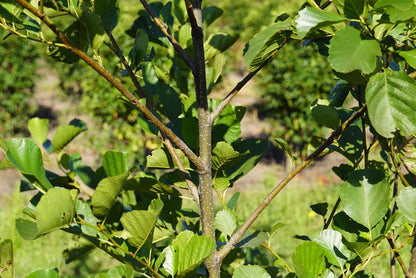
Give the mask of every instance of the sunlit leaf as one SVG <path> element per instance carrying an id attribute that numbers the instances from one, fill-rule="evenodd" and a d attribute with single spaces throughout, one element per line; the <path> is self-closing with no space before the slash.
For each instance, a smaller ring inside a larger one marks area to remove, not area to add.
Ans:
<path id="1" fill-rule="evenodd" d="M 416 189 L 408 187 L 401 190 L 397 198 L 397 205 L 401 214 L 403 214 L 410 223 L 414 223 L 416 220 Z"/>
<path id="2" fill-rule="evenodd" d="M 390 189 L 382 171 L 370 169 L 363 170 L 357 170 L 351 173 L 350 174 L 347 181 L 343 186 L 340 193 L 340 197 L 345 211 L 352 219 L 368 228 L 370 230 L 383 218 L 387 211 L 390 201 Z"/>
<path id="3" fill-rule="evenodd" d="M 216 213 L 215 220 L 215 225 L 216 229 L 220 231 L 224 234 L 230 236 L 231 236 L 237 227 L 237 218 L 234 212 L 229 209 L 224 209 Z"/>
<path id="4" fill-rule="evenodd" d="M 379 43 L 375 40 L 369 39 L 371 38 L 362 37 L 361 32 L 353 27 L 347 26 L 347 27 L 336 32 L 334 37 L 331 40 L 329 51 L 329 58 L 332 68 L 336 71 L 342 73 L 350 73 L 355 70 L 359 70 L 364 74 L 369 74 L 376 70 L 378 56 L 381 56 L 381 51 Z"/>
<path id="5" fill-rule="evenodd" d="M 92 197 L 92 201 L 93 211 L 94 215 L 101 218 L 107 216 L 116 201 L 117 196 L 119 195 L 123 185 L 127 178 L 129 173 L 123 173 L 123 174 L 115 176 L 105 178 L 100 181 Z"/>
<path id="6" fill-rule="evenodd" d="M 336 231 L 330 229 L 326 229 L 321 232 L 313 241 L 318 243 L 320 245 L 325 249 L 325 255 L 330 263 L 339 266 L 342 270 L 346 261 L 350 259 L 350 252 L 346 246 L 342 242 L 342 234 Z"/>
<path id="7" fill-rule="evenodd" d="M 236 268 L 233 273 L 233 278 L 254 278 L 252 277 L 261 278 L 269 278 L 271 277 L 265 269 L 257 265 L 243 265 Z"/>
<path id="8" fill-rule="evenodd" d="M 147 241 L 152 239 L 155 225 L 161 211 L 163 207 L 163 202 L 159 199 L 154 199 L 151 203 L 148 210 L 132 210 L 134 211 L 124 213 L 121 218 L 120 221 L 128 235 L 127 238 L 130 243 L 136 247 L 141 248 Z"/>
<path id="9" fill-rule="evenodd" d="M 337 14 L 330 12 L 319 10 L 315 8 L 309 7 L 305 7 L 303 10 L 299 11 L 299 16 L 296 20 L 297 25 L 296 26 L 296 30 L 299 38 L 301 39 L 305 37 L 310 31 L 317 29 L 340 22 L 348 20 L 346 18 Z"/>
<path id="10" fill-rule="evenodd" d="M 416 82 L 403 72 L 395 72 L 386 70 L 384 73 L 379 73 L 371 78 L 366 90 L 366 99 L 368 107 L 368 112 L 371 123 L 378 133 L 384 137 L 388 138 L 392 138 L 397 128 L 406 136 L 416 132 L 416 107 L 416 98 L 413 96 L 416 89 Z"/>
<path id="11" fill-rule="evenodd" d="M 302 278 L 306 278 L 317 277 L 324 272 L 325 268 L 325 249 L 316 242 L 306 241 L 297 246 L 293 255 L 292 260 L 295 271 L 297 277 Z"/>
<path id="12" fill-rule="evenodd" d="M 45 191 L 50 188 L 52 188 L 52 185 L 46 177 L 45 170 L 43 166 L 42 155 L 40 150 L 38 146 L 32 141 L 28 139 L 15 138 L 6 142 L 7 147 L 8 151 L 6 153 L 8 160 L 24 175 L 33 183 L 38 184 L 35 186 L 40 186 L 40 190 L 41 189 Z"/>
<path id="13" fill-rule="evenodd" d="M 63 126 L 59 126 L 56 131 L 53 137 L 52 142 L 54 151 L 57 152 L 61 151 L 64 148 L 78 135 L 83 132 L 87 130 L 85 123 L 79 120 L 78 121 L 74 121 L 69 124 L 70 125 Z"/>
<path id="14" fill-rule="evenodd" d="M 49 125 L 49 119 L 43 119 L 36 117 L 35 118 L 31 118 L 28 122 L 28 129 L 32 138 L 40 145 L 42 145 L 46 140 L 48 135 Z"/>
<path id="15" fill-rule="evenodd" d="M 276 23 L 256 34 L 253 39 L 250 40 L 246 46 L 244 51 L 245 61 L 246 66 L 249 71 L 253 71 L 269 58 L 271 57 L 274 52 L 278 49 L 283 42 L 289 38 L 292 32 L 291 29 L 291 25 L 290 21 Z"/>
<path id="16" fill-rule="evenodd" d="M 103 166 L 107 176 L 116 176 L 124 173 L 128 171 L 130 167 L 130 164 L 132 156 L 130 153 L 121 152 L 117 151 L 107 151 L 104 155 L 102 162 L 102 166 Z"/>

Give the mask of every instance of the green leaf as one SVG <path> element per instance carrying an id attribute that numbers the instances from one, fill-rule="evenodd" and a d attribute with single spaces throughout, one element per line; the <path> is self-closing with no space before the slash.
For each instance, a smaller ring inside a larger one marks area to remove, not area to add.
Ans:
<path id="1" fill-rule="evenodd" d="M 39 202 L 36 207 L 36 219 L 37 225 L 38 235 L 46 234 L 54 230 L 62 228 L 72 223 L 73 219 L 75 215 L 75 202 L 77 194 L 77 190 L 70 190 L 58 187 L 54 187 L 46 192 L 41 198 Z"/>
<path id="2" fill-rule="evenodd" d="M 411 67 L 416 68 L 416 49 L 408 51 L 399 51 L 398 54 L 404 58 Z"/>
<path id="3" fill-rule="evenodd" d="M 416 16 L 416 8 L 415 4 L 413 0 L 402 0 L 398 1 L 392 0 L 378 0 L 375 5 L 374 8 L 378 10 L 383 9 L 384 13 L 382 19 L 386 19 L 390 22 L 394 23 L 399 22 L 405 22 L 412 18 Z"/>
<path id="4" fill-rule="evenodd" d="M 324 272 L 326 266 L 325 263 L 325 249 L 316 242 L 306 241 L 297 246 L 293 255 L 292 256 L 292 260 L 295 271 L 297 277 L 302 278 L 306 278 L 317 277 Z"/>
<path id="5" fill-rule="evenodd" d="M 218 18 L 223 14 L 223 10 L 215 6 L 207 6 L 202 9 L 202 13 L 203 23 L 205 23 L 207 27 L 208 26 L 214 21 Z"/>
<path id="6" fill-rule="evenodd" d="M 174 164 L 173 160 L 168 151 L 166 148 L 159 148 L 152 151 L 151 155 L 147 157 L 146 162 L 146 167 L 149 168 L 156 168 L 167 169 L 178 168 L 176 164 Z M 186 170 L 192 170 L 189 161 L 181 151 L 177 149 L 174 150 L 181 161 Z"/>
<path id="7" fill-rule="evenodd" d="M 129 53 L 129 57 L 131 66 L 134 69 L 138 67 L 142 61 L 146 54 L 149 41 L 147 34 L 144 30 L 140 29 L 136 30 L 136 34 L 133 46 Z"/>
<path id="8" fill-rule="evenodd" d="M 235 214 L 232 210 L 228 209 L 224 209 L 216 213 L 215 220 L 215 226 L 217 230 L 228 236 L 231 236 L 237 227 L 237 218 Z"/>
<path id="9" fill-rule="evenodd" d="M 139 172 L 135 177 L 126 181 L 124 187 L 127 190 L 131 190 L 139 192 L 150 192 L 160 194 L 171 195 L 176 196 L 180 196 L 180 193 L 176 189 L 165 184 L 157 180 L 153 175 L 143 172 Z"/>
<path id="10" fill-rule="evenodd" d="M 97 234 L 97 230 L 90 226 L 93 226 L 98 227 L 97 223 L 100 221 L 93 215 L 90 205 L 80 199 L 76 199 L 76 212 L 78 216 L 82 217 L 82 218 L 85 222 L 89 224 L 90 225 L 82 225 L 81 227 L 81 231 L 86 235 L 92 236 L 96 236 Z"/>
<path id="11" fill-rule="evenodd" d="M 294 159 L 292 150 L 289 145 L 284 139 L 280 138 L 273 138 L 273 142 L 272 140 L 273 145 L 274 145 L 280 149 L 281 149 L 285 152 L 289 159 L 292 165 L 293 165 L 293 163 Z"/>
<path id="12" fill-rule="evenodd" d="M 229 178 L 231 182 L 234 182 L 246 174 L 257 165 L 257 164 L 266 153 L 267 153 L 269 146 L 267 142 L 260 140 L 253 139 L 244 140 L 235 142 L 232 145 L 233 148 L 240 153 L 244 153 L 249 152 L 245 157 L 245 158 L 240 160 L 236 163 L 232 165 L 227 169 L 225 170 L 227 178 Z"/>
<path id="13" fill-rule="evenodd" d="M 34 272 L 25 277 L 28 278 L 59 278 L 59 276 L 57 272 L 53 269 L 41 269 Z"/>
<path id="14" fill-rule="evenodd" d="M 155 225 L 158 219 L 159 215 L 162 210 L 163 206 L 163 202 L 159 199 L 154 199 L 149 206 L 148 210 L 135 210 L 123 214 L 120 220 L 122 224 L 127 235 L 126 237 L 131 244 L 140 249 L 145 243 L 152 240 Z"/>
<path id="15" fill-rule="evenodd" d="M 63 31 L 64 33 L 72 43 L 75 47 L 85 52 L 88 48 L 89 43 L 88 32 L 87 28 L 85 25 L 85 23 L 80 20 L 76 20 Z M 69 49 L 60 47 L 53 45 L 48 46 L 47 54 L 59 61 L 70 64 L 74 63 L 80 59 L 80 57 L 74 53 Z M 56 42 L 62 43 L 61 39 L 56 36 Z"/>
<path id="16" fill-rule="evenodd" d="M 232 197 L 230 199 L 227 204 L 227 208 L 231 209 L 232 210 L 234 209 L 237 203 L 240 196 L 240 192 L 235 192 L 237 193 L 234 193 Z"/>
<path id="17" fill-rule="evenodd" d="M 244 53 L 245 58 L 244 58 L 246 66 L 249 71 L 253 71 L 269 58 L 271 57 L 273 53 L 277 50 L 283 42 L 289 38 L 292 32 L 291 27 L 290 21 L 286 21 L 284 22 L 279 22 L 274 24 L 260 32 L 255 35 L 254 38 L 249 41 L 245 48 Z"/>
<path id="18" fill-rule="evenodd" d="M 378 57 L 381 56 L 381 51 L 379 43 L 376 41 L 362 36 L 359 30 L 348 26 L 347 27 L 336 32 L 334 37 L 331 39 L 331 43 L 329 49 L 329 58 L 332 68 L 336 71 L 342 73 L 349 73 L 358 70 L 365 74 L 370 74 L 376 70 Z"/>
<path id="19" fill-rule="evenodd" d="M 118 195 L 119 195 L 124 183 L 128 177 L 128 173 L 123 173 L 123 174 L 115 176 L 105 178 L 100 181 L 92 197 L 93 214 L 99 218 L 103 218 L 108 215 L 111 209 L 115 203 Z"/>
<path id="20" fill-rule="evenodd" d="M 22 22 L 19 18 L 19 17 L 23 11 L 23 7 L 13 1 L 2 0 L 0 6 L 0 16 L 6 19 L 8 22 L 13 23 L 21 24 Z"/>
<path id="21" fill-rule="evenodd" d="M 32 141 L 28 139 L 16 138 L 6 142 L 7 148 L 8 149 L 6 153 L 7 159 L 24 175 L 41 190 L 45 191 L 53 187 L 52 185 L 46 177 L 45 170 L 43 166 L 42 155 L 40 150 L 38 146 Z"/>
<path id="22" fill-rule="evenodd" d="M 328 203 L 324 202 L 325 203 L 319 203 L 311 205 L 310 207 L 313 211 L 319 215 L 323 216 L 324 217 L 326 215 L 328 207 Z"/>
<path id="23" fill-rule="evenodd" d="M 235 142 L 240 134 L 241 134 L 240 123 L 245 113 L 246 108 L 241 106 L 237 106 L 227 105 L 226 107 L 217 119 L 214 121 L 212 131 L 212 143 L 214 146 L 216 142 L 223 141 L 230 143 Z M 216 100 L 218 101 L 213 101 L 210 108 L 215 109 L 220 102 L 220 100 Z"/>
<path id="24" fill-rule="evenodd" d="M 321 100 L 319 99 L 313 102 L 311 106 L 311 113 L 314 118 L 320 126 L 324 126 L 333 129 L 335 129 L 339 127 L 341 123 L 337 110 L 332 106 L 329 104 L 328 100 Z"/>
<path id="25" fill-rule="evenodd" d="M 296 30 L 299 38 L 302 39 L 310 32 L 326 26 L 329 26 L 339 22 L 348 20 L 344 17 L 331 12 L 322 11 L 315 8 L 309 7 L 305 7 L 303 10 L 299 11 L 299 16 L 296 20 L 297 25 L 296 26 Z"/>
<path id="26" fill-rule="evenodd" d="M 53 148 L 55 152 L 60 152 L 66 146 L 78 135 L 83 132 L 87 130 L 85 123 L 79 120 L 77 121 L 72 121 L 69 125 L 63 126 L 59 126 L 56 131 L 54 135 L 52 140 Z"/>
<path id="27" fill-rule="evenodd" d="M 7 239 L 0 242 L 0 269 L 1 277 L 4 278 L 14 278 L 14 271 L 13 250 L 13 244 L 11 240 Z"/>
<path id="28" fill-rule="evenodd" d="M 345 100 L 349 93 L 352 87 L 352 85 L 347 82 L 343 80 L 339 80 L 335 86 L 331 91 L 328 99 L 329 99 L 330 104 L 334 106 L 335 107 L 340 107 L 344 104 Z"/>
<path id="29" fill-rule="evenodd" d="M 399 209 L 399 212 L 404 215 L 406 219 L 412 223 L 416 222 L 416 188 L 412 188 L 409 187 L 402 189 L 399 194 L 396 201 Z"/>
<path id="30" fill-rule="evenodd" d="M 392 138 L 397 128 L 406 136 L 416 132 L 416 107 L 416 99 L 414 93 L 416 89 L 416 85 L 415 81 L 402 72 L 386 71 L 373 76 L 370 80 L 366 89 L 366 99 L 368 107 L 368 112 L 371 123 L 377 132 L 384 137 L 388 138 Z"/>
<path id="31" fill-rule="evenodd" d="M 364 7 L 366 4 L 366 0 L 346 0 L 344 1 L 338 1 L 342 8 L 343 12 L 346 17 L 356 19 L 360 19 L 360 17 L 363 13 L 364 11 Z"/>
<path id="32" fill-rule="evenodd" d="M 116 151 L 107 151 L 104 155 L 102 162 L 102 165 L 108 177 L 109 176 L 115 176 L 120 175 L 129 171 L 130 165 L 129 165 L 131 161 L 132 155 L 129 153 L 122 152 Z"/>
<path id="33" fill-rule="evenodd" d="M 174 255 L 177 259 L 177 276 L 184 277 L 192 272 L 210 255 L 214 252 L 216 246 L 215 242 L 211 239 L 204 236 L 199 236 L 190 231 L 181 232 L 172 242 L 171 245 L 175 251 Z"/>
<path id="34" fill-rule="evenodd" d="M 236 245 L 237 248 L 245 247 L 248 248 L 253 248 L 258 246 L 269 239 L 269 237 L 267 233 L 252 229 L 251 229 L 247 231 L 246 231 L 242 238 Z"/>
<path id="35" fill-rule="evenodd" d="M 321 232 L 313 241 L 318 243 L 320 245 L 325 249 L 325 255 L 330 263 L 338 266 L 343 270 L 344 265 L 350 258 L 350 252 L 346 246 L 342 242 L 342 234 L 339 232 L 330 229 L 326 229 Z"/>
<path id="36" fill-rule="evenodd" d="M 31 118 L 28 122 L 28 129 L 32 138 L 39 144 L 42 145 L 46 140 L 48 135 L 49 125 L 49 119 L 41 119 L 37 117 L 33 118 Z"/>
<path id="37" fill-rule="evenodd" d="M 233 147 L 229 144 L 225 142 L 218 142 L 215 146 L 212 151 L 212 168 L 216 171 L 224 170 L 230 166 L 235 163 L 248 153 L 248 152 L 241 154 L 233 149 Z"/>
<path id="38" fill-rule="evenodd" d="M 108 30 L 108 31 L 112 31 L 117 25 L 119 20 L 119 15 L 120 11 L 119 9 L 118 0 L 94 0 L 95 13 L 98 14 L 101 18 L 104 28 Z"/>
<path id="39" fill-rule="evenodd" d="M 370 169 L 366 169 L 364 170 L 358 170 L 351 173 L 350 174 L 347 181 L 343 186 L 340 192 L 340 197 L 345 211 L 352 219 L 368 228 L 370 230 L 383 218 L 387 211 L 390 203 L 390 189 L 383 172 L 378 170 Z"/>
<path id="40" fill-rule="evenodd" d="M 103 43 L 105 39 L 105 31 L 101 23 L 101 19 L 97 14 L 93 14 L 88 12 L 84 12 L 82 15 L 82 18 L 85 22 L 86 27 L 88 31 L 89 42 L 93 50 L 98 54 L 99 50 Z"/>
<path id="41" fill-rule="evenodd" d="M 232 277 L 235 278 L 254 278 L 252 277 L 261 278 L 269 278 L 271 277 L 267 271 L 263 268 L 257 265 L 243 265 L 241 266 L 240 266 L 235 269 Z"/>

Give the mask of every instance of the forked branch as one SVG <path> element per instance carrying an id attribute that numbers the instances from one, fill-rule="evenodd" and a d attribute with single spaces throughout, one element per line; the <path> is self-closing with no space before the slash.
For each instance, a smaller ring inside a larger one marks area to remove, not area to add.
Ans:
<path id="1" fill-rule="evenodd" d="M 183 151 L 187 158 L 195 164 L 198 169 L 204 169 L 204 166 L 200 158 L 170 129 L 165 125 L 146 107 L 124 86 L 109 72 L 105 68 L 101 67 L 98 63 L 84 52 L 74 46 L 61 30 L 54 24 L 50 18 L 29 3 L 24 0 L 14 0 L 18 4 L 29 11 L 37 17 L 51 29 L 71 51 L 75 54 L 109 82 L 138 109 L 142 112 L 144 116 L 160 130 L 165 136 L 171 140 L 173 144 Z"/>

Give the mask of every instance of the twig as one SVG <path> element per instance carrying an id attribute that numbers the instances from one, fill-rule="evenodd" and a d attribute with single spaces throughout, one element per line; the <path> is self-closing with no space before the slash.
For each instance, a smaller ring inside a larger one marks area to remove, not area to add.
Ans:
<path id="1" fill-rule="evenodd" d="M 226 244 L 219 252 L 220 259 L 223 260 L 226 256 L 238 242 L 264 209 L 266 208 L 282 189 L 298 174 L 319 156 L 332 142 L 338 138 L 345 129 L 366 111 L 367 105 L 365 105 L 360 109 L 348 119 L 337 129 L 328 137 L 326 141 L 319 146 L 309 157 L 298 166 L 289 173 L 287 175 L 269 194 L 262 202 L 247 219 L 243 225 L 239 229 L 230 239 Z"/>
<path id="2" fill-rule="evenodd" d="M 292 39 L 288 36 L 282 43 L 272 54 L 272 55 L 257 68 L 252 72 L 250 72 L 239 82 L 237 84 L 220 103 L 215 110 L 211 114 L 211 121 L 213 122 L 221 113 L 225 108 L 231 101 L 240 91 L 254 76 L 270 62 L 275 54 L 288 42 Z"/>
<path id="3" fill-rule="evenodd" d="M 105 29 L 105 31 L 107 34 L 113 47 L 116 54 L 124 66 L 128 73 L 134 85 L 138 92 L 140 97 L 146 99 L 146 105 L 151 104 L 150 100 L 147 97 L 144 91 L 138 81 L 136 76 L 125 58 L 125 57 L 117 42 L 112 34 L 109 30 Z"/>
<path id="4" fill-rule="evenodd" d="M 169 139 L 164 139 L 164 143 L 173 159 L 176 165 L 177 165 L 182 176 L 187 185 L 190 192 L 195 202 L 199 205 L 199 199 L 198 190 L 197 186 L 193 183 L 190 176 L 188 172 L 185 168 L 183 164 L 177 155 Z"/>
<path id="5" fill-rule="evenodd" d="M 390 155 L 396 172 L 400 178 L 400 179 L 405 187 L 409 187 L 411 186 L 400 170 L 400 167 L 397 161 L 396 154 L 394 150 L 394 142 L 392 138 L 390 141 Z"/>
<path id="6" fill-rule="evenodd" d="M 180 45 L 178 41 L 174 38 L 165 24 L 160 20 L 147 2 L 146 0 L 140 0 L 143 6 L 159 28 L 162 32 L 168 39 L 171 43 L 176 51 L 177 51 L 188 66 L 193 70 L 194 68 L 194 63 L 192 59 L 185 51 Z"/>
<path id="7" fill-rule="evenodd" d="M 406 267 L 398 251 L 394 251 L 395 257 L 399 264 L 402 270 L 405 275 L 406 278 L 413 278 L 413 277 L 409 272 Z M 395 245 L 395 241 L 394 238 L 391 233 L 390 233 L 387 239 L 392 250 L 394 250 L 396 249 Z"/>
<path id="8" fill-rule="evenodd" d="M 341 200 L 339 196 L 333 208 L 329 217 L 324 223 L 324 229 L 327 229 L 332 221 L 332 220 L 339 205 Z"/>
<path id="9" fill-rule="evenodd" d="M 283 263 L 283 268 L 290 273 L 293 272 L 294 272 L 286 262 L 287 261 L 285 261 L 275 252 L 270 247 L 264 243 L 261 243 L 261 247 L 262 246 L 268 250 L 279 260 Z"/>
<path id="10" fill-rule="evenodd" d="M 46 24 L 62 41 L 71 51 L 79 57 L 98 73 L 106 79 L 119 91 L 137 108 L 142 112 L 144 116 L 160 130 L 165 136 L 171 140 L 173 144 L 179 148 L 187 156 L 189 160 L 193 162 L 199 170 L 204 170 L 205 166 L 200 158 L 170 129 L 166 126 L 142 104 L 138 98 L 137 98 L 124 86 L 110 73 L 85 53 L 79 49 L 73 46 L 69 40 L 65 35 L 46 15 L 42 14 L 34 7 L 29 3 L 24 0 L 14 0 L 20 5 L 36 16 Z"/>

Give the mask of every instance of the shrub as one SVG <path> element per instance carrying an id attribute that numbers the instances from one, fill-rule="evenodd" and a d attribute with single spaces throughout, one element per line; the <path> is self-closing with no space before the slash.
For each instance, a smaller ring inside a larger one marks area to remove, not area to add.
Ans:
<path id="1" fill-rule="evenodd" d="M 25 128 L 22 123 L 27 121 L 33 113 L 37 110 L 37 106 L 34 100 L 35 83 L 39 77 L 37 71 L 39 65 L 35 62 L 39 57 L 35 47 L 26 41 L 21 40 L 12 36 L 4 39 L 0 45 L 0 128 L 0 134 L 7 136 L 24 133 Z M 0 38 L 4 38 L 7 34 L 2 28 L 0 31 Z"/>

